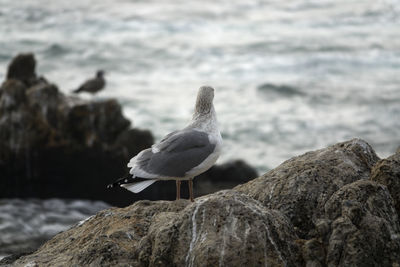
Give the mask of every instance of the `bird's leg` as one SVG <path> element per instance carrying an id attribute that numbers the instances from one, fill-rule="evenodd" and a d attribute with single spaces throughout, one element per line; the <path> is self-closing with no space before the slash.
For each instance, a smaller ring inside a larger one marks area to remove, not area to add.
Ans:
<path id="1" fill-rule="evenodd" d="M 188 180 L 189 192 L 191 202 L 194 202 L 193 193 L 193 178 L 191 178 Z"/>
<path id="2" fill-rule="evenodd" d="M 179 200 L 180 198 L 180 188 L 181 182 L 180 180 L 176 180 L 176 200 Z"/>

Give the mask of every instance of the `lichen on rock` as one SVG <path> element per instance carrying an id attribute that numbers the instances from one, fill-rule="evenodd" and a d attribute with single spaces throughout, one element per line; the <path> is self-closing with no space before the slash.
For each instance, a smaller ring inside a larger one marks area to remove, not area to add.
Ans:
<path id="1" fill-rule="evenodd" d="M 117 266 L 131 265 L 136 266 L 260 266 L 268 265 L 277 266 L 301 266 L 301 259 L 299 247 L 295 241 L 297 238 L 288 219 L 278 211 L 266 209 L 256 201 L 243 194 L 232 191 L 223 191 L 197 199 L 193 204 L 185 200 L 171 202 L 161 201 L 154 202 L 140 201 L 126 208 L 120 209 L 113 208 L 99 213 L 82 224 L 76 226 L 65 232 L 58 235 L 43 246 L 36 252 L 17 261 L 16 266 L 32 263 L 42 266 L 77 265 L 82 266 L 86 265 Z"/>
<path id="2" fill-rule="evenodd" d="M 325 204 L 332 194 L 345 185 L 360 179 L 368 179 L 372 167 L 379 159 L 369 144 L 362 140 L 358 139 L 354 139 L 349 141 L 336 144 L 326 148 L 306 153 L 300 156 L 294 157 L 286 161 L 279 166 L 260 177 L 249 182 L 234 189 L 249 195 L 263 203 L 266 207 L 279 210 L 289 217 L 294 226 L 297 227 L 297 232 L 301 238 L 310 238 L 309 231 L 313 229 L 317 219 L 323 217 Z"/>
<path id="3" fill-rule="evenodd" d="M 400 263 L 400 229 L 398 216 L 394 208 L 394 204 L 389 192 L 386 187 L 371 181 L 365 180 L 360 180 L 344 186 L 333 195 L 325 205 L 326 217 L 332 221 L 329 239 L 326 245 L 327 255 L 326 262 L 328 266 L 392 266 L 395 262 Z"/>
<path id="4" fill-rule="evenodd" d="M 387 187 L 391 195 L 394 200 L 396 209 L 398 214 L 400 215 L 400 149 L 398 149 L 396 153 L 385 159 L 380 160 L 373 168 L 371 172 L 371 180 L 384 185 Z"/>

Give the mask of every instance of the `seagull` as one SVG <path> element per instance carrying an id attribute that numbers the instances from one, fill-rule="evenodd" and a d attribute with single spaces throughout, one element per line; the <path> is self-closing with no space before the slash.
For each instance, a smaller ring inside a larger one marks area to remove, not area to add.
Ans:
<path id="1" fill-rule="evenodd" d="M 181 130 L 175 131 L 168 134 L 158 143 L 155 144 L 150 148 L 143 150 L 130 160 L 127 166 L 130 168 L 130 176 L 122 178 L 107 186 L 109 188 L 116 186 L 120 186 L 134 193 L 140 192 L 157 181 L 164 180 L 176 180 L 176 200 L 180 199 L 180 191 L 181 181 L 188 180 L 190 199 L 193 203 L 193 179 L 210 168 L 216 161 L 221 153 L 222 145 L 222 138 L 218 128 L 216 113 L 213 104 L 214 92 L 214 88 L 207 86 L 201 86 L 198 92 L 193 116 L 189 125 Z"/>
<path id="2" fill-rule="evenodd" d="M 104 71 L 100 70 L 96 72 L 96 77 L 88 80 L 82 84 L 79 88 L 73 91 L 75 93 L 79 93 L 85 91 L 83 92 L 88 92 L 93 94 L 103 89 L 106 83 L 104 77 Z"/>

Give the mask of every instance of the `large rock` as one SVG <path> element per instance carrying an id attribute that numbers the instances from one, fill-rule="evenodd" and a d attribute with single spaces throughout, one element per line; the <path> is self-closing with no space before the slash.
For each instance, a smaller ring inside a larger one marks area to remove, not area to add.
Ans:
<path id="1" fill-rule="evenodd" d="M 371 181 L 360 180 L 344 186 L 333 195 L 325 205 L 326 214 L 326 218 L 332 222 L 327 235 L 326 254 L 326 264 L 329 266 L 399 266 L 400 260 L 400 228 L 397 214 L 395 210 L 393 201 L 386 187 Z"/>
<path id="2" fill-rule="evenodd" d="M 219 165 L 215 165 L 207 171 L 197 177 L 194 181 L 194 191 L 195 197 L 201 196 L 219 191 L 219 190 L 230 189 L 240 184 L 243 184 L 257 177 L 258 175 L 256 170 L 248 164 L 242 160 L 235 160 Z"/>
<path id="3" fill-rule="evenodd" d="M 232 191 L 223 191 L 197 199 L 195 203 L 183 200 L 171 202 L 159 201 L 155 202 L 141 201 L 123 209 L 114 209 L 105 210 L 90 218 L 85 222 L 77 225 L 71 229 L 58 235 L 48 242 L 33 254 L 21 258 L 13 265 L 18 266 L 72 266 L 207 266 L 301 266 L 302 261 L 299 247 L 295 241 L 297 238 L 288 219 L 278 211 L 266 209 L 259 203 L 242 194 Z"/>
<path id="4" fill-rule="evenodd" d="M 394 155 L 393 155 L 385 159 L 380 160 L 373 168 L 371 174 L 371 180 L 377 182 L 386 186 L 394 200 L 396 209 L 399 216 L 400 214 L 400 148 Z"/>
<path id="5" fill-rule="evenodd" d="M 0 88 L 0 198 L 8 197 L 67 198 L 101 199 L 116 205 L 127 205 L 131 203 L 130 194 L 126 192 L 121 193 L 106 190 L 106 186 L 109 182 L 122 176 L 126 173 L 126 163 L 142 149 L 150 147 L 153 143 L 152 134 L 147 130 L 130 129 L 130 121 L 123 116 L 120 104 L 115 100 L 110 99 L 98 101 L 84 101 L 76 97 L 68 96 L 59 91 L 56 85 L 47 82 L 44 78 L 38 79 L 35 73 L 35 61 L 32 54 L 18 55 L 10 65 L 8 70 L 7 79 Z"/>
<path id="6" fill-rule="evenodd" d="M 276 168 L 244 185 L 238 186 L 235 189 L 246 194 L 263 203 L 267 208 L 279 210 L 288 217 L 296 228 L 299 236 L 303 238 L 308 238 L 310 230 L 314 229 L 314 224 L 316 220 L 324 215 L 324 206 L 326 202 L 338 189 L 347 184 L 360 179 L 368 179 L 373 165 L 377 162 L 378 158 L 376 154 L 370 146 L 365 141 L 358 139 L 354 139 L 349 141 L 341 143 L 322 149 L 306 153 L 286 161 Z"/>
<path id="7" fill-rule="evenodd" d="M 29 86 L 36 82 L 37 78 L 35 73 L 36 61 L 33 54 L 31 53 L 28 53 L 24 54 L 20 54 L 15 57 L 10 64 L 8 68 L 7 75 L 7 79 L 12 79 L 19 80 L 26 84 L 28 86 Z"/>

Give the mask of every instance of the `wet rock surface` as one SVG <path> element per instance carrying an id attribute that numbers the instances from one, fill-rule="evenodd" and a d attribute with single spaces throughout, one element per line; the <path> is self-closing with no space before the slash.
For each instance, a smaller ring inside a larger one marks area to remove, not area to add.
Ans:
<path id="1" fill-rule="evenodd" d="M 194 183 L 194 189 L 195 197 L 201 196 L 221 190 L 226 189 L 231 189 L 239 184 L 243 184 L 257 177 L 258 175 L 255 169 L 248 164 L 242 160 L 237 160 L 214 166 L 204 173 L 195 178 Z"/>
<path id="2" fill-rule="evenodd" d="M 400 266 L 400 232 L 399 217 L 395 207 L 395 202 L 388 187 L 369 179 L 372 167 L 379 160 L 372 148 L 364 140 L 354 139 L 293 158 L 266 174 L 238 187 L 198 198 L 192 203 L 186 200 L 174 201 L 141 201 L 123 209 L 112 208 L 101 212 L 79 225 L 58 235 L 32 254 L 19 258 L 14 265 L 19 266 L 31 265 L 46 266 L 86 265 L 119 266 L 266 266 Z M 271 190 L 273 182 L 282 195 Z M 301 223 L 296 219 L 300 216 L 305 222 Z M 303 214 L 297 205 L 303 205 Z M 287 206 L 279 205 L 279 200 Z"/>
<path id="3" fill-rule="evenodd" d="M 200 266 L 241 266 L 245 265 L 254 266 L 268 265 L 277 266 L 300 266 L 299 255 L 299 246 L 295 243 L 296 236 L 289 221 L 278 211 L 266 209 L 257 202 L 240 193 L 232 191 L 223 191 L 200 198 L 194 203 L 184 200 L 171 202 L 159 201 L 155 202 L 141 201 L 123 209 L 110 209 L 101 212 L 84 223 L 58 235 L 34 253 L 18 260 L 14 265 L 36 264 L 40 266 L 55 266 L 72 265 L 85 266 L 89 265 L 104 266 Z"/>
<path id="4" fill-rule="evenodd" d="M 398 215 L 395 210 L 393 200 L 389 192 L 386 187 L 371 181 L 365 180 L 360 180 L 344 186 L 333 195 L 325 205 L 326 217 L 331 221 L 331 225 L 328 240 L 326 244 L 326 262 L 328 266 L 393 266 L 400 263 L 400 229 Z"/>
<path id="5" fill-rule="evenodd" d="M 326 202 L 338 189 L 347 184 L 360 179 L 368 179 L 373 165 L 378 161 L 378 157 L 371 147 L 365 141 L 358 139 L 354 139 L 349 141 L 336 144 L 327 148 L 309 152 L 286 161 L 276 168 L 256 179 L 246 184 L 237 187 L 234 189 L 249 195 L 254 198 L 263 203 L 266 207 L 279 210 L 288 217 L 296 228 L 300 237 L 305 238 L 309 237 L 309 231 L 313 229 L 317 219 L 324 215 L 324 207 Z"/>
<path id="6" fill-rule="evenodd" d="M 371 174 L 371 180 L 384 185 L 387 187 L 390 193 L 394 200 L 396 209 L 398 214 L 400 214 L 400 150 L 399 148 L 395 154 L 385 159 L 380 160 L 374 167 Z"/>

